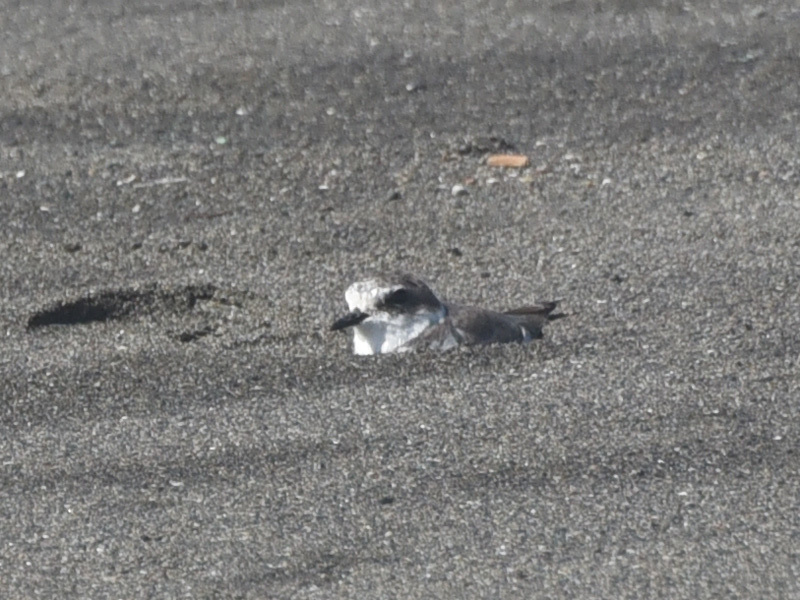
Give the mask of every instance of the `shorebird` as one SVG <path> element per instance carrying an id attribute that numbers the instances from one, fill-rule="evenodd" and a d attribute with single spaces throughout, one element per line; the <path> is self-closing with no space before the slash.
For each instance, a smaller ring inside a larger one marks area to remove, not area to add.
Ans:
<path id="1" fill-rule="evenodd" d="M 408 351 L 418 349 L 445 350 L 461 345 L 479 345 L 514 342 L 525 343 L 543 336 L 543 327 L 547 322 L 565 316 L 553 313 L 557 302 L 538 303 L 503 312 L 456 304 L 442 302 L 421 279 L 407 274 L 391 274 L 353 283 L 344 293 L 350 312 L 334 322 L 331 329 L 335 331 L 353 329 L 354 354 L 365 355 Z"/>

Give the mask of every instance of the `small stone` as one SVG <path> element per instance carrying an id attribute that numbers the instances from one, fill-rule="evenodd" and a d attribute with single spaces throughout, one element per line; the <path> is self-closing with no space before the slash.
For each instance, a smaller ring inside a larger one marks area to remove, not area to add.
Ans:
<path id="1" fill-rule="evenodd" d="M 468 195 L 469 192 L 465 186 L 457 184 L 452 187 L 451 192 L 452 196 L 456 197 Z"/>
<path id="2" fill-rule="evenodd" d="M 487 162 L 488 165 L 494 167 L 521 168 L 525 167 L 529 165 L 529 158 L 525 155 L 503 154 L 493 154 L 488 157 Z"/>
<path id="3" fill-rule="evenodd" d="M 117 188 L 118 187 L 132 183 L 136 178 L 136 174 L 132 174 L 127 177 L 116 181 Z"/>
<path id="4" fill-rule="evenodd" d="M 81 244 L 76 242 L 71 242 L 73 243 L 65 243 L 63 247 L 65 251 L 72 254 L 77 252 L 81 250 L 82 249 L 82 245 Z"/>
<path id="5" fill-rule="evenodd" d="M 402 194 L 399 190 L 395 189 L 391 190 L 387 196 L 387 201 L 394 201 L 402 199 Z"/>

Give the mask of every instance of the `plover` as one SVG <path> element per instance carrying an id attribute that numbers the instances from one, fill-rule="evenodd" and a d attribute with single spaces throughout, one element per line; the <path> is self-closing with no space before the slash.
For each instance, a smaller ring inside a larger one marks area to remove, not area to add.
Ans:
<path id="1" fill-rule="evenodd" d="M 442 302 L 421 279 L 407 274 L 392 274 L 353 283 L 346 291 L 345 296 L 350 312 L 333 323 L 332 330 L 353 329 L 354 354 L 366 355 L 407 351 L 417 349 L 447 350 L 459 345 L 478 345 L 514 342 L 525 343 L 543 336 L 542 329 L 546 322 L 565 316 L 553 313 L 557 302 L 538 303 L 503 312 L 456 304 Z"/>

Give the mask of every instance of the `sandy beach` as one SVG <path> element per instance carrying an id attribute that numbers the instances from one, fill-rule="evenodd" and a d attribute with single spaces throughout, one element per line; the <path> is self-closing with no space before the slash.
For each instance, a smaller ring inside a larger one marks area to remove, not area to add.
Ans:
<path id="1" fill-rule="evenodd" d="M 51 3 L 2 1 L 0 48 L 0 594 L 4 598 L 673 598 L 800 598 L 800 11 L 791 0 L 705 2 L 596 0 L 429 3 L 230 1 Z M 349 336 L 328 330 L 345 309 L 344 290 L 355 279 L 389 268 L 418 274 L 442 297 L 504 310 L 538 300 L 558 300 L 567 317 L 549 325 L 544 339 L 530 344 L 366 357 L 353 356 Z M 527 166 L 490 166 L 495 153 L 527 156 Z"/>

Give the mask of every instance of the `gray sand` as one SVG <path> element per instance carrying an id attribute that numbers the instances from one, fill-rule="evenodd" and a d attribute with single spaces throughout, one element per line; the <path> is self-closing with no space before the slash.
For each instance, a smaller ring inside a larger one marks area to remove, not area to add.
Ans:
<path id="1" fill-rule="evenodd" d="M 800 596 L 800 102 L 800 10 L 792 0 L 750 2 L 592 1 L 413 3 L 205 1 L 3 3 L 0 41 L 0 378 L 0 586 L 4 598 L 236 597 L 241 598 L 796 598 Z M 436 353 L 354 358 L 348 337 L 326 331 L 345 307 L 343 289 L 356 277 L 394 267 L 420 274 L 443 297 L 500 309 L 557 298 L 570 317 L 553 323 L 540 343 Z M 526 170 L 489 168 L 485 158 L 496 150 L 529 155 Z"/>

